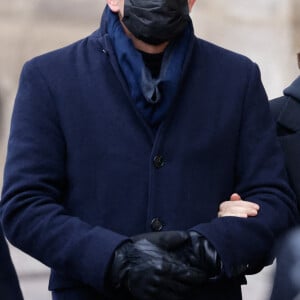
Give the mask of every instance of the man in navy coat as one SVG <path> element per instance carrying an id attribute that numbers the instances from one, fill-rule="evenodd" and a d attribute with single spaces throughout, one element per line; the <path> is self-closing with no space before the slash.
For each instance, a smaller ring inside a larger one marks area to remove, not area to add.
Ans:
<path id="1" fill-rule="evenodd" d="M 289 186 L 268 103 L 257 66 L 247 58 L 195 37 L 189 13 L 195 1 L 191 0 L 124 0 L 108 0 L 99 29 L 86 38 L 71 45 L 33 59 L 24 65 L 13 112 L 1 203 L 4 229 L 9 240 L 16 246 L 52 268 L 49 286 L 54 299 L 141 299 L 196 299 L 241 299 L 240 284 L 245 283 L 244 274 L 258 270 L 270 261 L 270 250 L 279 235 L 295 222 L 295 197 Z M 246 219 L 234 217 L 217 218 L 218 205 L 234 193 L 238 193 L 245 200 L 256 203 L 260 207 L 258 216 Z"/>
<path id="2" fill-rule="evenodd" d="M 6 300 L 21 300 L 23 299 L 16 272 L 11 259 L 8 247 L 1 228 L 0 226 L 0 295 L 1 299 Z"/>

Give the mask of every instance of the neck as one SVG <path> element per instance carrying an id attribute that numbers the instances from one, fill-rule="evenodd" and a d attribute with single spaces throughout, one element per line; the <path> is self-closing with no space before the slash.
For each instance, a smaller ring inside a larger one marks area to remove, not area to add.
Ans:
<path id="1" fill-rule="evenodd" d="M 146 53 L 152 54 L 156 54 L 164 52 L 168 44 L 168 42 L 164 42 L 163 44 L 157 45 L 151 45 L 144 42 L 135 38 L 131 38 L 136 49 L 142 51 Z"/>
<path id="2" fill-rule="evenodd" d="M 137 39 L 126 27 L 121 20 L 120 20 L 123 27 L 126 35 L 131 39 L 136 49 L 146 53 L 152 54 L 156 54 L 164 52 L 164 51 L 168 45 L 169 42 L 168 41 L 158 45 L 151 45 L 146 43 L 141 40 Z"/>

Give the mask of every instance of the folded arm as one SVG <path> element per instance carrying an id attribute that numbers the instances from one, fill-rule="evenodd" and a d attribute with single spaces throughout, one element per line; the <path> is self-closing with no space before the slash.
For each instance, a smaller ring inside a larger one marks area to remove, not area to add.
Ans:
<path id="1" fill-rule="evenodd" d="M 246 266 L 248 270 L 255 268 L 258 269 L 271 262 L 272 258 L 271 250 L 279 236 L 296 223 L 297 215 L 295 196 L 289 185 L 285 169 L 283 154 L 276 137 L 275 125 L 270 113 L 267 97 L 261 82 L 258 68 L 254 63 L 250 69 L 247 88 L 246 88 L 240 125 L 235 172 L 235 184 L 234 189 L 243 200 L 259 205 L 259 210 L 255 209 L 258 213 L 255 217 L 245 218 L 239 218 L 231 216 L 213 219 L 211 222 L 194 226 L 191 230 L 195 230 L 207 238 L 215 248 L 223 263 L 224 270 L 227 276 L 231 277 L 240 266 Z M 242 205 L 243 209 L 250 203 L 239 202 L 236 206 Z M 228 203 L 220 208 L 222 215 L 227 215 L 224 208 Z M 232 215 L 232 205 L 229 214 Z"/>

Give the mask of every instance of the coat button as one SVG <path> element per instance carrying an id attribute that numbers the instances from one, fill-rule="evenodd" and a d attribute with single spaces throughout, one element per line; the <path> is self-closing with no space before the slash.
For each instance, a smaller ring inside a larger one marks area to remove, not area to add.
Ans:
<path id="1" fill-rule="evenodd" d="M 165 162 L 163 157 L 160 155 L 156 155 L 153 160 L 154 165 L 156 168 L 160 168 L 164 166 Z"/>
<path id="2" fill-rule="evenodd" d="M 158 218 L 153 218 L 151 222 L 151 227 L 152 231 L 156 231 L 157 232 L 162 230 L 164 225 L 162 221 Z"/>

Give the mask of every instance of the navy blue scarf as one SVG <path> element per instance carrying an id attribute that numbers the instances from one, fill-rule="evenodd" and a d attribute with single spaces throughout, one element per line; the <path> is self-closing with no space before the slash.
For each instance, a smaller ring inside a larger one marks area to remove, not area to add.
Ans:
<path id="1" fill-rule="evenodd" d="M 151 127 L 157 128 L 168 112 L 177 92 L 181 77 L 186 52 L 190 44 L 190 40 L 193 36 L 193 27 L 191 21 L 182 35 L 176 40 L 171 42 L 166 49 L 163 58 L 160 73 L 158 78 L 152 78 L 151 72 L 145 65 L 143 61 L 142 54 L 136 50 L 131 40 L 127 37 L 121 24 L 118 15 L 107 9 L 107 31 L 112 41 L 116 54 L 119 65 L 126 80 L 129 88 L 130 94 L 138 110 Z"/>

